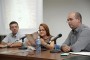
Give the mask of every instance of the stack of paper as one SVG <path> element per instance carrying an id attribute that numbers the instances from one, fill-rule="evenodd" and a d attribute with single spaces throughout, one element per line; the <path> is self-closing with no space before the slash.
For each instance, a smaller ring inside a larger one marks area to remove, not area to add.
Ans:
<path id="1" fill-rule="evenodd" d="M 90 52 L 69 52 L 72 54 L 77 54 L 82 55 L 86 55 L 90 56 Z"/>

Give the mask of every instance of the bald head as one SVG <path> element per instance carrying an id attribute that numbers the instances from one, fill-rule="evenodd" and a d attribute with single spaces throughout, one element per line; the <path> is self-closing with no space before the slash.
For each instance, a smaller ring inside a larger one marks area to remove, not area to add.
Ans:
<path id="1" fill-rule="evenodd" d="M 80 13 L 78 12 L 70 12 L 67 19 L 69 25 L 71 29 L 75 29 L 81 25 L 82 23 L 82 17 Z"/>
<path id="2" fill-rule="evenodd" d="M 75 18 L 79 20 L 80 20 L 81 24 L 82 22 L 82 17 L 80 13 L 78 12 L 70 12 L 69 15 L 71 14 L 74 15 Z"/>

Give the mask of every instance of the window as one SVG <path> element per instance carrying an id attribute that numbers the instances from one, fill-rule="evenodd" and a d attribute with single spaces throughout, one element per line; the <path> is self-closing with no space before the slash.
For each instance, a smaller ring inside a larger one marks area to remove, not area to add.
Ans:
<path id="1" fill-rule="evenodd" d="M 2 0 L 0 1 L 1 5 L 0 8 L 2 9 L 0 11 L 1 15 L 0 15 L 2 18 L 1 17 L 0 22 L 2 26 L 0 26 L 1 28 L 2 33 L 1 31 L 0 34 L 8 34 L 9 31 L 10 33 L 9 27 L 9 23 L 12 21 L 17 21 L 19 25 L 19 27 L 22 33 L 23 31 L 24 34 L 31 33 L 37 30 L 40 23 L 43 22 L 42 19 L 43 21 L 42 16 L 42 0 Z"/>

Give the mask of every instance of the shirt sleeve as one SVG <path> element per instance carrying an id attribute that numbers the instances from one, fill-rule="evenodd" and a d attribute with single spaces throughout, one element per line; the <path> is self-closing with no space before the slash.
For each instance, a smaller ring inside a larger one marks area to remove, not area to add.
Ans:
<path id="1" fill-rule="evenodd" d="M 1 41 L 7 43 L 8 43 L 8 36 L 7 36 Z"/>
<path id="2" fill-rule="evenodd" d="M 70 32 L 67 38 L 63 44 L 62 45 L 66 44 L 67 45 L 69 46 L 70 44 L 70 40 L 71 36 L 70 38 L 72 32 Z"/>
<path id="3" fill-rule="evenodd" d="M 22 44 L 22 39 L 19 38 L 21 38 L 25 36 L 25 35 L 23 34 L 22 34 L 18 37 L 18 41 L 16 42 L 21 42 Z M 26 37 L 24 38 L 24 42 L 27 40 Z"/>
<path id="4" fill-rule="evenodd" d="M 78 37 L 78 39 L 75 44 L 74 43 L 71 47 L 72 51 L 80 51 L 84 50 L 89 43 L 90 41 L 90 30 L 83 30 Z"/>

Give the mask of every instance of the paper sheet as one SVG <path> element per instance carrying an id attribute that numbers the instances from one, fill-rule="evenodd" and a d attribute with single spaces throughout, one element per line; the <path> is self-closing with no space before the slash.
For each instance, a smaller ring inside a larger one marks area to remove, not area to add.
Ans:
<path id="1" fill-rule="evenodd" d="M 85 55 L 86 55 L 90 56 L 90 52 L 70 52 L 68 53 L 74 54 Z"/>

